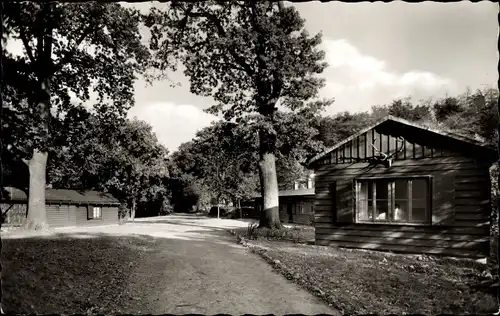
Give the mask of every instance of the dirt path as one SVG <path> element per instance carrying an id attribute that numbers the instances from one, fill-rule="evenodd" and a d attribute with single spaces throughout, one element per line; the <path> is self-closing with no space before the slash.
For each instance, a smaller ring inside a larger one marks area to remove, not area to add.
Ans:
<path id="1" fill-rule="evenodd" d="M 193 314 L 273 314 L 277 315 L 290 314 L 340 314 L 315 297 L 275 272 L 263 259 L 235 243 L 235 239 L 223 230 L 229 228 L 246 227 L 248 222 L 212 219 L 196 216 L 173 216 L 141 220 L 123 225 L 90 228 L 62 229 L 56 231 L 76 236 L 80 233 L 122 235 L 149 235 L 147 247 L 140 250 L 141 254 L 130 267 L 127 292 L 133 293 L 134 301 L 124 305 L 124 313 L 137 314 Z"/>
<path id="2" fill-rule="evenodd" d="M 264 260 L 231 242 L 228 237 L 217 234 L 207 235 L 206 240 L 161 239 L 157 241 L 156 249 L 161 249 L 148 259 L 150 265 L 141 267 L 134 272 L 136 292 L 149 295 L 141 295 L 142 306 L 140 313 L 159 314 L 163 313 L 180 314 L 194 313 L 199 314 L 211 314 L 224 313 L 236 315 L 241 314 L 273 314 L 277 315 L 290 314 L 338 314 L 316 298 L 276 273 Z"/>

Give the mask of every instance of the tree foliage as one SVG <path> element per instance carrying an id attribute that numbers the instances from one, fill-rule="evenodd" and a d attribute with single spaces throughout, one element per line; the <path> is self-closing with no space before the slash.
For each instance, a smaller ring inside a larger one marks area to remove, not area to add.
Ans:
<path id="1" fill-rule="evenodd" d="M 213 199 L 221 204 L 222 200 L 231 201 L 250 197 L 256 190 L 255 174 L 256 170 L 256 158 L 257 152 L 253 149 L 255 140 L 246 136 L 236 123 L 217 122 L 199 131 L 192 141 L 182 144 L 179 149 L 172 157 L 174 163 L 183 173 L 188 174 L 196 180 L 199 191 L 206 192 L 208 201 Z"/>
<path id="2" fill-rule="evenodd" d="M 371 112 L 352 113 L 346 112 L 317 119 L 315 125 L 319 131 L 317 139 L 321 141 L 327 146 L 332 146 L 388 115 L 399 117 L 417 123 L 474 138 L 494 146 L 497 145 L 499 116 L 497 111 L 499 94 L 498 89 L 488 88 L 473 93 L 469 91 L 456 96 L 449 96 L 430 102 L 420 102 L 415 104 L 410 98 L 398 99 L 387 105 L 373 106 Z"/>
<path id="3" fill-rule="evenodd" d="M 323 84 L 323 79 L 316 76 L 324 70 L 326 63 L 322 62 L 325 53 L 315 48 L 321 43 L 321 34 L 310 37 L 304 26 L 304 22 L 293 7 L 288 7 L 279 11 L 275 3 L 268 2 L 252 3 L 241 1 L 229 1 L 225 2 L 208 1 L 197 3 L 174 2 L 166 12 L 154 8 L 146 21 L 152 32 L 151 47 L 157 50 L 158 66 L 164 69 L 170 66 L 176 58 L 185 65 L 185 74 L 190 78 L 191 92 L 200 95 L 213 97 L 217 103 L 208 110 L 213 113 L 222 112 L 227 120 L 242 117 L 251 112 L 270 115 L 275 111 L 276 102 L 280 98 L 280 104 L 296 111 L 310 112 L 329 103 L 316 103 L 312 106 L 304 101 L 316 98 L 318 90 Z"/>
<path id="4" fill-rule="evenodd" d="M 207 192 L 211 199 L 231 201 L 236 201 L 249 198 L 258 191 L 258 154 L 259 150 L 258 131 L 252 124 L 238 124 L 219 121 L 206 128 L 200 130 L 192 141 L 182 144 L 172 156 L 172 161 L 181 173 L 190 175 L 199 184 L 200 192 Z M 280 136 L 277 141 L 277 174 L 280 187 L 284 187 L 303 175 L 305 171 L 303 164 L 313 155 L 319 152 L 323 147 L 321 142 L 311 139 L 316 136 L 317 131 L 306 118 L 290 113 L 278 113 L 280 125 L 276 125 Z"/>
<path id="5" fill-rule="evenodd" d="M 330 147 L 354 134 L 370 125 L 375 120 L 374 117 L 367 112 L 355 113 L 350 113 L 346 111 L 332 116 L 328 116 L 319 118 L 314 122 L 319 132 L 318 136 L 316 138 L 322 142 L 325 146 Z"/>
<path id="6" fill-rule="evenodd" d="M 305 117 L 312 117 L 333 100 L 318 100 L 318 91 L 324 84 L 324 79 L 319 76 L 326 67 L 324 52 L 318 49 L 321 39 L 321 34 L 310 36 L 304 27 L 304 21 L 293 7 L 284 7 L 282 3 L 245 1 L 209 1 L 194 3 L 175 2 L 165 11 L 153 9 L 146 20 L 146 25 L 152 29 L 151 46 L 156 52 L 156 66 L 166 70 L 176 59 L 185 66 L 185 73 L 190 79 L 191 92 L 204 96 L 211 96 L 217 102 L 207 110 L 212 113 L 221 113 L 227 121 L 234 122 L 258 131 L 259 150 L 258 162 L 264 208 L 260 226 L 281 227 L 278 214 L 278 187 L 275 156 L 278 152 L 281 121 L 278 105 Z"/>
<path id="7" fill-rule="evenodd" d="M 33 141 L 27 146 L 15 146 L 15 149 L 50 148 L 50 134 L 41 133 L 39 129 L 40 125 L 36 104 L 44 97 L 41 86 L 44 80 L 48 80 L 50 105 L 53 116 L 66 113 L 76 104 L 71 98 L 84 102 L 90 100 L 91 92 L 96 92 L 98 100 L 95 106 L 103 115 L 124 114 L 133 104 L 133 84 L 137 74 L 143 71 L 149 57 L 149 51 L 141 42 L 139 31 L 140 16 L 138 11 L 127 9 L 116 3 L 111 4 L 93 3 L 64 3 L 6 2 L 3 11 L 7 41 L 16 40 L 23 43 L 23 53 L 20 57 L 7 49 L 3 58 L 4 84 L 4 102 L 12 107 L 15 112 L 25 116 L 23 121 L 31 123 L 24 132 L 15 138 Z M 29 151 L 22 156 L 29 158 Z"/>
<path id="8" fill-rule="evenodd" d="M 83 108 L 75 107 L 69 111 L 61 125 L 58 141 L 60 146 L 53 148 L 51 154 L 52 158 L 48 166 L 49 180 L 53 187 L 81 189 L 94 189 L 107 191 L 112 193 L 119 199 L 130 207 L 135 204 L 157 201 L 161 202 L 168 197 L 167 187 L 169 172 L 168 150 L 159 143 L 149 124 L 136 119 L 110 123 L 104 118 L 89 112 Z"/>
<path id="9" fill-rule="evenodd" d="M 498 89 L 490 88 L 478 90 L 474 93 L 468 91 L 456 97 L 450 97 L 440 100 L 433 105 L 436 115 L 436 119 L 439 124 L 450 131 L 462 134 L 466 136 L 472 137 L 496 147 L 498 142 L 498 126 L 499 122 L 498 107 L 498 100 L 499 94 Z"/>
<path id="10" fill-rule="evenodd" d="M 137 10 L 127 9 L 116 3 L 106 3 L 5 2 L 1 11 L 6 41 L 16 40 L 22 43 L 23 51 L 20 56 L 7 49 L 3 57 L 3 78 L 2 93 L 12 118 L 7 129 L 16 130 L 15 137 L 7 140 L 2 149 L 10 151 L 12 156 L 25 162 L 29 169 L 29 193 L 27 227 L 33 229 L 43 228 L 47 226 L 45 206 L 45 177 L 48 153 L 56 144 L 52 141 L 56 138 L 54 125 L 59 117 L 65 115 L 76 104 L 90 100 L 91 90 L 97 94 L 97 102 L 94 106 L 99 113 L 111 120 L 124 116 L 128 108 L 133 105 L 133 84 L 137 74 L 143 71 L 149 60 L 149 51 L 141 42 L 139 30 L 140 15 Z M 22 123 L 20 129 L 13 124 Z"/>

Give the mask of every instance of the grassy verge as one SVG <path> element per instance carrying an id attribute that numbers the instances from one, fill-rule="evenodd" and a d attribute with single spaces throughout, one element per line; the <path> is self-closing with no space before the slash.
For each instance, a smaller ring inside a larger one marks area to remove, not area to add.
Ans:
<path id="1" fill-rule="evenodd" d="M 427 315 L 444 313 L 459 314 L 469 313 L 480 314 L 496 312 L 498 307 L 494 289 L 476 287 L 483 282 L 492 283 L 485 266 L 475 262 L 468 262 L 434 258 L 426 256 L 414 256 L 316 246 L 252 241 L 250 245 L 260 245 L 260 247 L 251 247 L 252 251 L 259 254 L 286 277 L 305 288 L 345 314 L 413 314 L 418 313 Z"/>
<path id="2" fill-rule="evenodd" d="M 45 237 L 2 240 L 2 270 L 3 310 L 7 313 L 38 314 L 112 314 L 125 312 L 135 304 L 136 297 L 129 289 L 129 276 L 133 273 L 134 267 L 140 263 L 150 242 L 147 238 L 138 237 L 95 236 L 85 239 L 70 237 L 63 234 Z"/>
<path id="3" fill-rule="evenodd" d="M 243 237 L 249 240 L 261 240 L 280 241 L 300 243 L 306 243 L 309 241 L 314 240 L 314 227 L 310 226 L 295 225 L 288 228 L 279 229 L 257 228 L 258 224 L 254 223 L 250 223 L 247 228 L 239 228 L 232 231 L 232 234 Z"/>

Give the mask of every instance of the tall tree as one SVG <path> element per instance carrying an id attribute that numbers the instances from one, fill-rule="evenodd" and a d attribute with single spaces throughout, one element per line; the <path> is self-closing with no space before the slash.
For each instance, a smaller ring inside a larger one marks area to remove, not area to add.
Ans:
<path id="1" fill-rule="evenodd" d="M 153 9 L 145 23 L 151 28 L 151 48 L 157 50 L 157 66 L 162 69 L 171 64 L 171 57 L 181 61 L 185 67 L 185 74 L 189 77 L 192 92 L 199 95 L 212 96 L 217 103 L 208 110 L 213 113 L 222 113 L 226 120 L 244 124 L 251 123 L 258 127 L 259 147 L 258 162 L 263 203 L 263 210 L 260 227 L 282 227 L 279 217 L 278 185 L 276 171 L 276 157 L 278 132 L 276 126 L 278 118 L 276 114 L 279 105 L 301 115 L 309 115 L 320 110 L 325 106 L 331 104 L 332 100 L 318 100 L 318 92 L 325 82 L 317 76 L 326 68 L 326 63 L 322 62 L 325 53 L 317 48 L 321 41 L 321 33 L 311 37 L 304 28 L 304 21 L 293 7 L 284 7 L 282 3 L 247 1 L 213 1 L 193 3 L 175 2 L 165 11 Z"/>
<path id="2" fill-rule="evenodd" d="M 52 124 L 56 113 L 61 114 L 72 107 L 71 97 L 84 101 L 89 100 L 91 87 L 98 95 L 97 110 L 110 117 L 123 115 L 133 103 L 133 85 L 136 73 L 141 72 L 148 59 L 148 49 L 142 45 L 139 30 L 140 15 L 138 11 L 127 9 L 116 3 L 105 3 L 6 2 L 2 14 L 4 29 L 8 40 L 19 40 L 23 46 L 23 54 L 19 56 L 7 51 L 3 59 L 4 83 L 3 89 L 4 101 L 15 107 L 30 125 L 22 140 L 17 138 L 17 146 L 12 146 L 14 153 L 27 164 L 29 171 L 29 189 L 28 212 L 26 227 L 30 229 L 42 229 L 48 226 L 45 208 L 46 167 L 51 143 Z M 22 100 L 26 101 L 26 106 L 20 106 Z"/>
<path id="3" fill-rule="evenodd" d="M 498 155 L 500 159 L 500 103 L 498 100 L 498 91 L 497 89 L 496 111 L 494 112 L 497 119 L 496 134 L 497 139 L 496 143 Z M 496 240 L 497 244 L 496 247 L 497 255 L 498 259 L 500 255 L 500 198 L 498 198 L 499 195 L 497 190 L 496 212 L 497 218 L 497 227 L 499 231 L 497 233 Z M 497 274 L 500 280 L 500 260 L 497 259 Z M 500 171 L 497 178 L 497 184 L 500 184 Z M 500 77 L 497 82 L 497 86 L 500 87 Z M 497 168 L 500 168 L 500 162 L 497 160 Z"/>
<path id="4" fill-rule="evenodd" d="M 402 99 L 397 99 L 393 101 L 390 105 L 374 106 L 372 108 L 372 115 L 375 120 L 379 119 L 386 115 L 390 115 L 411 121 L 416 122 L 424 122 L 432 120 L 432 110 L 428 105 L 424 104 L 413 104 L 410 97 Z"/>
<path id="5" fill-rule="evenodd" d="M 433 104 L 433 109 L 435 117 L 438 122 L 442 122 L 451 116 L 458 114 L 464 111 L 463 105 L 459 102 L 458 98 L 448 96 L 443 99 L 438 101 Z"/>
<path id="6" fill-rule="evenodd" d="M 328 147 L 333 146 L 337 143 L 347 138 L 370 125 L 374 122 L 377 115 L 374 115 L 367 112 L 355 113 L 344 112 L 331 116 L 321 117 L 315 121 L 315 125 L 319 132 L 317 139 L 323 142 L 324 145 Z"/>
<path id="7" fill-rule="evenodd" d="M 245 141 L 246 136 L 237 124 L 219 121 L 206 128 L 200 130 L 192 141 L 182 145 L 173 157 L 179 168 L 184 172 L 190 174 L 197 179 L 200 189 L 206 189 L 210 193 L 210 197 L 219 204 L 222 200 L 237 200 L 251 195 L 255 189 L 252 182 L 255 163 L 255 154 L 253 138 L 250 143 Z"/>
<path id="8" fill-rule="evenodd" d="M 498 135 L 497 126 L 499 119 L 497 111 L 499 92 L 497 88 L 486 88 L 488 89 L 478 90 L 473 93 L 469 91 L 455 97 L 447 97 L 436 101 L 433 106 L 435 116 L 439 124 L 445 129 L 486 142 L 496 147 Z"/>
<path id="9" fill-rule="evenodd" d="M 158 204 L 167 195 L 166 188 L 169 165 L 167 160 L 168 150 L 159 143 L 150 125 L 138 119 L 109 122 L 95 114 L 90 113 L 83 107 L 75 107 L 68 112 L 59 128 L 56 140 L 59 145 L 52 148 L 50 152 L 51 156 L 48 167 L 48 180 L 55 187 L 104 190 L 112 193 L 124 203 L 129 205 L 131 212 L 131 217 L 135 218 L 136 205 L 150 201 Z"/>
<path id="10" fill-rule="evenodd" d="M 107 189 L 113 192 L 124 201 L 128 202 L 131 211 L 130 216 L 132 220 L 135 218 L 136 211 L 138 203 L 161 199 L 166 195 L 166 181 L 168 177 L 168 163 L 167 158 L 168 152 L 166 148 L 160 144 L 152 130 L 152 126 L 145 122 L 136 119 L 127 121 L 121 127 L 118 132 L 117 143 L 114 148 L 110 148 L 113 152 L 113 158 L 116 165 L 113 176 L 109 179 L 105 185 Z"/>
<path id="11" fill-rule="evenodd" d="M 47 183 L 59 188 L 90 189 L 103 189 L 103 185 L 110 176 L 109 170 L 113 167 L 113 154 L 118 150 L 115 139 L 121 122 L 114 121 L 110 122 L 105 118 L 89 112 L 84 106 L 74 106 L 66 112 L 64 118 L 52 121 L 52 145 L 48 150 L 49 158 L 47 168 Z"/>

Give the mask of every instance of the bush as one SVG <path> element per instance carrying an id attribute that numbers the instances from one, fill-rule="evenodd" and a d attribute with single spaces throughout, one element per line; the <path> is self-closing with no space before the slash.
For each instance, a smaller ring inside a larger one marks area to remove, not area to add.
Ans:
<path id="1" fill-rule="evenodd" d="M 162 216 L 168 215 L 172 213 L 173 213 L 173 207 L 169 207 L 171 206 L 163 208 L 159 211 L 159 215 Z"/>
<path id="2" fill-rule="evenodd" d="M 251 223 L 248 225 L 246 237 L 251 240 L 257 239 L 256 230 L 258 228 L 258 224 L 252 223 Z"/>
<path id="3" fill-rule="evenodd" d="M 125 223 L 128 217 L 128 208 L 126 204 L 125 203 L 121 203 L 118 209 L 118 216 L 119 222 L 120 224 Z"/>
<path id="4" fill-rule="evenodd" d="M 239 211 L 239 210 L 233 207 L 219 207 L 219 214 L 221 218 L 240 218 Z M 213 206 L 210 210 L 209 212 L 209 216 L 213 217 L 217 217 L 218 211 L 217 206 Z"/>
<path id="5" fill-rule="evenodd" d="M 260 238 L 264 238 L 270 240 L 277 240 L 292 241 L 297 243 L 302 242 L 307 240 L 307 237 L 305 237 L 305 231 L 299 227 L 285 228 L 280 229 L 258 228 L 258 224 L 254 223 L 250 223 L 247 228 L 246 238 L 250 240 L 255 240 Z"/>
<path id="6" fill-rule="evenodd" d="M 161 206 L 159 212 L 158 212 L 160 216 L 168 215 L 174 212 L 174 208 L 170 203 L 168 199 L 164 199 L 161 204 Z"/>

